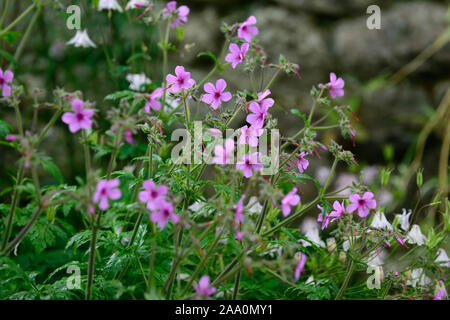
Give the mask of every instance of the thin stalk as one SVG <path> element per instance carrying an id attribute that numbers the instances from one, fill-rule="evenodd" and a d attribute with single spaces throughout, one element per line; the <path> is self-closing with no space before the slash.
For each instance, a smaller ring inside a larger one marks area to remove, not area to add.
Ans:
<path id="1" fill-rule="evenodd" d="M 60 108 L 52 117 L 43 130 L 40 135 L 37 142 L 37 144 L 38 146 L 43 139 L 48 131 L 59 117 L 63 111 Z"/>
<path id="2" fill-rule="evenodd" d="M 85 157 L 85 163 L 86 177 L 86 181 L 87 183 L 89 172 L 90 172 L 91 164 L 90 154 L 87 136 L 85 130 L 82 130 L 82 137 L 84 141 L 83 145 Z"/>
<path id="3" fill-rule="evenodd" d="M 10 0 L 6 0 L 6 3 L 3 14 L 0 20 L 0 28 L 2 27 L 8 11 L 10 3 Z"/>
<path id="4" fill-rule="evenodd" d="M 341 298 L 345 291 L 347 287 L 354 270 L 354 263 L 352 259 L 351 259 L 349 263 L 348 271 L 347 272 L 346 277 L 337 295 L 335 298 L 335 300 L 339 300 Z"/>
<path id="5" fill-rule="evenodd" d="M 97 220 L 93 219 L 92 226 L 92 231 L 91 236 L 89 256 L 88 263 L 88 274 L 85 293 L 85 300 L 91 300 L 92 296 L 92 291 L 95 269 L 95 268 L 96 245 L 100 219 L 101 217 L 101 212 L 98 213 Z"/>
<path id="6" fill-rule="evenodd" d="M 17 63 L 23 51 L 25 45 L 28 40 L 28 39 L 31 34 L 31 32 L 40 15 L 42 11 L 42 7 L 38 7 L 37 11 L 36 11 L 21 40 L 21 41 L 18 46 L 14 55 L 14 59 Z"/>
<path id="7" fill-rule="evenodd" d="M 18 185 L 20 185 L 23 179 L 24 175 L 24 164 L 22 163 L 19 168 L 16 179 L 16 186 L 14 190 L 11 202 L 10 209 L 8 216 L 7 221 L 5 228 L 4 236 L 2 242 L 0 246 L 0 252 L 4 249 L 8 242 L 11 234 L 16 208 L 19 201 L 20 196 L 20 192 L 17 188 Z"/>
<path id="8" fill-rule="evenodd" d="M 232 300 L 237 300 L 238 295 L 239 291 L 239 288 L 241 276 L 241 270 L 239 267 L 239 270 L 235 277 L 234 289 L 233 290 Z"/>
<path id="9" fill-rule="evenodd" d="M 162 88 L 166 88 L 167 83 L 166 82 L 166 77 L 168 70 L 168 57 L 167 48 L 169 39 L 170 29 L 170 22 L 167 22 L 167 23 L 164 40 L 163 55 L 163 83 Z M 168 90 L 164 90 L 163 93 L 161 112 L 163 112 L 165 106 L 166 96 L 166 91 Z"/>
<path id="10" fill-rule="evenodd" d="M 0 32 L 0 37 L 4 34 L 8 32 L 14 27 L 33 10 L 36 5 L 34 2 L 24 11 L 24 12 L 11 23 L 4 29 L 1 31 Z M 6 10 L 4 13 L 5 16 L 6 12 Z M 4 19 L 3 17 L 2 20 Z M 3 24 L 3 21 L 2 22 Z"/>
<path id="11" fill-rule="evenodd" d="M 152 244 L 152 248 L 149 272 L 148 281 L 148 291 L 150 294 L 152 281 L 154 270 L 154 265 L 156 252 L 157 244 L 157 231 L 156 224 L 154 223 L 152 223 L 153 231 L 154 237 L 153 235 Z"/>
<path id="12" fill-rule="evenodd" d="M 279 74 L 281 70 L 282 69 L 278 69 L 273 76 L 266 87 L 263 92 L 269 89 L 272 85 Z"/>

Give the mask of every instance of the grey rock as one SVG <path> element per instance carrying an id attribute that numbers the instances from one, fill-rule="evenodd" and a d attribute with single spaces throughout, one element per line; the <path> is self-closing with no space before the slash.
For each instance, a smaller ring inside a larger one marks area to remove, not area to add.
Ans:
<path id="1" fill-rule="evenodd" d="M 434 3 L 418 2 L 414 3 L 404 3 L 398 4 L 388 10 L 381 8 L 381 20 L 382 28 L 378 30 L 369 30 L 366 26 L 366 17 L 340 21 L 334 30 L 333 41 L 333 52 L 343 68 L 354 73 L 359 77 L 370 77 L 378 74 L 382 71 L 396 71 L 408 63 L 433 42 L 446 27 L 446 6 Z M 450 46 L 447 45 L 416 71 L 420 73 L 426 73 L 432 75 L 447 74 L 446 70 L 450 67 Z"/>
<path id="2" fill-rule="evenodd" d="M 366 0 L 342 0 L 338 1 L 334 0 L 313 0 L 315 1 L 307 0 L 276 0 L 276 2 L 287 7 L 304 11 L 312 12 L 318 14 L 323 14 L 333 16 L 349 15 L 360 14 L 364 14 L 366 9 L 369 5 L 376 4 L 380 3 L 382 1 Z"/>

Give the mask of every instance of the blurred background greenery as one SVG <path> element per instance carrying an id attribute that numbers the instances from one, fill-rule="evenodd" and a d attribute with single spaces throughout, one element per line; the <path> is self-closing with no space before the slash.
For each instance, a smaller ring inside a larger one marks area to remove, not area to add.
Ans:
<path id="1" fill-rule="evenodd" d="M 282 135 L 292 135 L 298 131 L 300 123 L 289 111 L 293 107 L 305 112 L 311 105 L 310 90 L 313 85 L 328 82 L 329 73 L 334 72 L 346 80 L 346 94 L 339 102 L 351 105 L 360 120 L 352 122 L 357 130 L 355 147 L 341 137 L 339 130 L 327 132 L 321 139 L 324 143 L 336 140 L 357 155 L 359 165 L 376 178 L 382 166 L 390 167 L 400 174 L 406 173 L 416 152 L 416 142 L 419 134 L 434 115 L 450 85 L 450 58 L 448 1 L 348 0 L 255 0 L 251 1 L 225 0 L 190 0 L 177 3 L 188 5 L 191 9 L 182 40 L 174 34 L 170 41 L 176 45 L 176 50 L 170 53 L 170 71 L 178 64 L 183 64 L 195 79 L 202 79 L 212 67 L 211 59 L 197 54 L 207 50 L 219 55 L 224 38 L 220 31 L 222 21 L 230 24 L 244 20 L 251 14 L 258 19 L 259 34 L 257 40 L 264 47 L 270 62 L 277 62 L 280 54 L 300 65 L 301 80 L 283 75 L 271 90 L 278 106 L 272 113 L 278 121 Z M 49 1 L 36 23 L 20 57 L 11 63 L 11 58 L 33 16 L 32 12 L 0 40 L 0 66 L 4 69 L 11 64 L 17 81 L 23 85 L 27 93 L 21 105 L 26 128 L 31 126 L 35 107 L 39 109 L 37 127 L 41 127 L 51 116 L 53 111 L 43 105 L 43 101 L 52 101 L 52 91 L 59 86 L 70 91 L 80 90 L 86 100 L 96 102 L 98 108 L 106 112 L 112 103 L 103 99 L 109 93 L 130 87 L 125 75 L 132 73 L 143 73 L 157 84 L 162 80 L 161 53 L 157 45 L 159 34 L 157 27 L 136 19 L 143 11 L 138 9 L 119 13 L 94 10 L 92 0 L 70 1 Z M 82 155 L 75 136 L 71 135 L 64 124 L 59 121 L 43 144 L 44 151 L 52 157 L 63 173 L 65 182 L 74 183 L 75 177 L 83 172 Z M 438 186 L 438 164 L 445 145 L 443 137 L 448 127 L 448 118 L 440 117 L 428 134 L 418 167 L 423 167 L 429 193 L 421 194 L 432 199 Z M 73 3 L 81 6 L 81 28 L 86 29 L 97 48 L 76 48 L 65 43 L 76 33 L 66 27 L 66 8 Z M 17 154 L 0 145 L 0 197 L 8 193 L 16 168 Z M 399 180 L 397 189 L 403 191 L 401 195 L 391 195 L 401 200 L 391 209 L 414 206 L 414 186 L 408 188 L 408 180 Z M 248 78 L 242 71 L 237 72 L 229 68 L 222 75 L 232 89 L 249 88 Z M 367 7 L 375 3 L 381 7 L 381 30 L 370 30 L 366 27 Z M 32 1 L 12 1 L 5 15 L 4 26 L 8 25 L 30 5 Z M 124 161 L 138 150 L 145 150 L 145 140 L 140 136 L 133 145 L 126 145 L 121 151 L 121 157 Z M 311 161 L 310 174 L 318 176 L 329 164 L 327 158 Z M 15 120 L 12 110 L 1 107 L 1 120 L 11 124 L 13 133 Z M 358 179 L 358 175 L 351 172 L 339 174 L 336 185 Z M 415 61 L 419 64 L 404 68 L 424 51 L 430 53 Z M 4 14 L 6 0 L 1 0 L 0 17 Z M 56 182 L 52 176 L 47 175 L 42 183 Z M 35 88 L 44 89 L 39 94 L 32 94 Z M 160 8 L 164 3 L 156 0 L 156 7 Z M 448 185 L 447 169 L 443 180 Z M 127 1 L 119 0 L 124 8 Z"/>

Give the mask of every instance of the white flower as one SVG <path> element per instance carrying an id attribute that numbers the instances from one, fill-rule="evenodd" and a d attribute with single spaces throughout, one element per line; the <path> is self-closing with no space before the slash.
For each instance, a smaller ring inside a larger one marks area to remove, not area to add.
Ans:
<path id="1" fill-rule="evenodd" d="M 439 248 L 438 250 L 439 254 L 435 260 L 434 262 L 439 264 L 443 264 L 449 267 L 450 267 L 450 260 L 446 252 L 443 248 Z"/>
<path id="2" fill-rule="evenodd" d="M 412 214 L 412 210 L 411 209 L 407 212 L 405 208 L 402 209 L 402 215 L 398 214 L 395 216 L 399 219 L 400 225 L 400 227 L 405 231 L 407 231 L 408 230 L 410 225 L 409 220 L 410 215 Z"/>
<path id="3" fill-rule="evenodd" d="M 197 201 L 195 202 L 187 208 L 194 212 L 196 212 L 200 210 L 200 209 L 204 207 L 205 204 L 199 201 Z"/>
<path id="4" fill-rule="evenodd" d="M 130 0 L 127 4 L 125 8 L 127 10 L 134 9 L 141 6 L 149 6 L 150 4 L 148 0 Z"/>
<path id="5" fill-rule="evenodd" d="M 144 73 L 140 73 L 142 74 L 128 74 L 126 77 L 126 78 L 130 83 L 129 89 L 136 91 L 140 91 L 143 84 L 150 84 L 151 82 L 151 80 L 150 79 L 146 77 Z"/>
<path id="6" fill-rule="evenodd" d="M 386 253 L 383 249 L 380 253 L 376 250 L 372 251 L 364 260 L 369 266 L 374 266 L 374 267 L 378 266 L 382 266 L 384 263 L 384 257 L 386 254 Z"/>
<path id="7" fill-rule="evenodd" d="M 249 199 L 248 208 L 248 210 L 250 214 L 257 214 L 261 213 L 263 208 L 261 204 L 259 203 L 257 198 L 254 196 Z"/>
<path id="8" fill-rule="evenodd" d="M 74 37 L 70 39 L 67 43 L 68 45 L 72 44 L 76 47 L 85 47 L 83 48 L 92 47 L 96 47 L 95 43 L 90 39 L 87 33 L 87 29 L 83 29 L 85 30 L 77 30 L 77 31 Z"/>
<path id="9" fill-rule="evenodd" d="M 431 282 L 431 279 L 424 274 L 422 268 L 417 268 L 419 269 L 413 269 L 411 273 L 411 280 L 407 280 L 406 284 L 415 287 L 416 287 L 418 283 L 421 287 L 425 286 Z"/>
<path id="10" fill-rule="evenodd" d="M 124 11 L 123 10 L 122 8 L 117 1 L 118 0 L 100 0 L 98 6 L 98 11 L 100 11 L 104 9 L 111 10 L 117 10 L 120 12 Z"/>
<path id="11" fill-rule="evenodd" d="M 342 245 L 344 251 L 348 251 L 348 250 L 350 247 L 350 238 L 346 238 L 348 239 L 344 241 Z M 354 237 L 353 237 L 352 241 L 354 242 L 361 236 L 356 236 Z"/>
<path id="12" fill-rule="evenodd" d="M 317 228 L 312 228 L 306 232 L 305 237 L 310 241 L 318 246 L 325 248 L 326 246 L 324 242 L 320 239 L 319 233 L 319 229 Z M 305 247 L 311 246 L 311 243 L 307 241 L 302 239 L 301 242 Z"/>
<path id="13" fill-rule="evenodd" d="M 165 108 L 167 108 L 167 111 L 172 111 L 179 107 L 180 105 L 180 99 L 175 99 L 169 96 L 166 96 L 165 105 L 166 103 Z"/>
<path id="14" fill-rule="evenodd" d="M 315 280 L 313 275 L 309 276 L 305 283 L 307 285 L 313 285 L 315 284 Z"/>
<path id="15" fill-rule="evenodd" d="M 416 224 L 414 224 L 411 229 L 409 233 L 407 234 L 406 241 L 411 244 L 416 244 L 420 246 L 425 244 L 427 240 L 426 236 L 424 236 L 421 232 L 420 227 Z"/>
<path id="16" fill-rule="evenodd" d="M 371 224 L 370 227 L 379 229 L 383 229 L 392 230 L 392 226 L 388 221 L 385 216 L 383 212 L 379 211 L 381 212 L 375 213 L 375 214 Z"/>

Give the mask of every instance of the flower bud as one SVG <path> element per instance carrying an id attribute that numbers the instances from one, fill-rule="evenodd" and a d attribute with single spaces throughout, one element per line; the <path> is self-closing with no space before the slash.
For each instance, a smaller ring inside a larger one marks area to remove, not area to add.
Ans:
<path id="1" fill-rule="evenodd" d="M 423 169 L 419 169 L 417 172 L 416 177 L 416 182 L 419 189 L 423 184 L 423 173 L 422 175 Z"/>
<path id="2" fill-rule="evenodd" d="M 343 264 L 345 263 L 346 259 L 346 253 L 342 251 L 339 253 L 339 257 L 338 257 L 340 262 Z"/>
<path id="3" fill-rule="evenodd" d="M 333 237 L 326 239 L 327 247 L 328 251 L 331 253 L 335 251 L 336 249 L 336 241 L 334 237 Z"/>
<path id="4" fill-rule="evenodd" d="M 381 172 L 381 184 L 384 188 L 387 185 L 390 177 L 391 171 L 390 169 L 385 169 L 383 168 Z"/>

